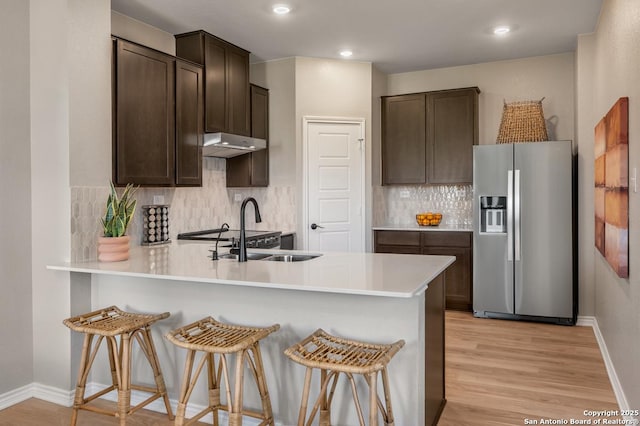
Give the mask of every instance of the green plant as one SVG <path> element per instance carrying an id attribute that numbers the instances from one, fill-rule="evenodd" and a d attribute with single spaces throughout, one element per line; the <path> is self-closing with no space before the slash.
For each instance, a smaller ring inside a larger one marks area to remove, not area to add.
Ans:
<path id="1" fill-rule="evenodd" d="M 119 198 L 112 181 L 110 183 L 111 191 L 107 200 L 105 217 L 101 219 L 105 237 L 119 237 L 124 235 L 135 211 L 137 201 L 132 197 L 138 187 L 135 187 L 131 184 L 127 184 L 120 198 Z"/>

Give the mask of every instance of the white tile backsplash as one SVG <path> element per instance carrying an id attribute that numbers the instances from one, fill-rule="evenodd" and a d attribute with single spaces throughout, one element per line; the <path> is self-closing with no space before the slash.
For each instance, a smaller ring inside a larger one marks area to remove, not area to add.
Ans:
<path id="1" fill-rule="evenodd" d="M 396 185 L 392 186 L 374 186 L 373 191 L 373 226 L 396 225 L 415 225 L 415 214 L 428 211 L 443 213 L 443 223 L 450 225 L 472 225 L 472 185 Z"/>
<path id="2" fill-rule="evenodd" d="M 141 244 L 142 216 L 140 206 L 153 204 L 153 197 L 159 195 L 164 197 L 164 204 L 169 205 L 169 230 L 171 240 L 175 240 L 178 233 L 215 228 L 226 222 L 232 228 L 239 228 L 240 202 L 234 201 L 235 195 L 240 193 L 240 198 L 253 197 L 258 201 L 263 222 L 255 225 L 252 208 L 248 209 L 246 219 L 247 229 L 293 231 L 297 225 L 297 199 L 295 186 L 270 186 L 266 188 L 226 188 L 225 159 L 205 158 L 203 164 L 203 186 L 194 188 L 139 188 L 135 196 L 138 202 L 138 208 L 127 234 L 132 237 L 132 244 Z M 472 209 L 472 185 L 408 185 L 404 186 L 373 186 L 373 226 L 396 225 L 414 225 L 416 213 L 430 211 L 443 213 L 443 222 L 448 225 L 471 225 Z M 102 231 L 100 219 L 103 215 L 109 187 L 71 187 L 71 239 L 72 243 L 71 262 L 95 260 L 97 256 L 97 239 Z"/>
<path id="3" fill-rule="evenodd" d="M 135 195 L 138 208 L 127 232 L 132 238 L 132 244 L 140 245 L 141 241 L 142 219 L 140 206 L 153 204 L 153 196 L 164 195 L 164 204 L 169 205 L 169 230 L 171 239 L 175 240 L 178 233 L 216 228 L 225 222 L 232 228 L 239 228 L 241 202 L 234 202 L 234 194 L 240 194 L 242 199 L 252 196 L 257 200 L 263 221 L 257 225 L 254 221 L 253 208 L 248 208 L 246 222 L 248 229 L 292 231 L 296 229 L 296 194 L 294 186 L 270 186 L 266 188 L 226 188 L 225 159 L 205 158 L 203 164 L 203 186 L 194 188 L 139 188 Z M 100 220 L 104 212 L 109 189 L 106 185 L 102 187 L 71 187 L 71 262 L 97 260 L 97 239 L 102 231 Z"/>

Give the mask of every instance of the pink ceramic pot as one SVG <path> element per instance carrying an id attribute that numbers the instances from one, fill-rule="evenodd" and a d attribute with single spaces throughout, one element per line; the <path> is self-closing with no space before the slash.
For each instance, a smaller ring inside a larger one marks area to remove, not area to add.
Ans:
<path id="1" fill-rule="evenodd" d="M 98 261 L 109 262 L 123 261 L 129 259 L 129 249 L 130 237 L 125 235 L 120 237 L 98 237 Z"/>

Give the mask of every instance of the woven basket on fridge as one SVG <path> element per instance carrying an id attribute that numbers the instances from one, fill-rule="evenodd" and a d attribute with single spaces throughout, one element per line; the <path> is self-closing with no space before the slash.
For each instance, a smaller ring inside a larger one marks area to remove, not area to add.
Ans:
<path id="1" fill-rule="evenodd" d="M 507 143 L 526 142 L 547 141 L 548 137 L 542 105 L 543 98 L 538 101 L 522 101 L 509 103 L 504 102 L 503 114 L 497 139 L 497 143 Z"/>

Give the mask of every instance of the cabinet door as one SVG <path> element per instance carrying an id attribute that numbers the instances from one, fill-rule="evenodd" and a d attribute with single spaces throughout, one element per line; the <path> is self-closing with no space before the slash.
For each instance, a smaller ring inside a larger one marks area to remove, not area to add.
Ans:
<path id="1" fill-rule="evenodd" d="M 425 94 L 414 94 L 388 97 L 382 98 L 382 184 L 402 184 L 425 183 L 427 178 L 426 169 L 426 148 L 425 144 L 426 120 Z"/>
<path id="2" fill-rule="evenodd" d="M 269 151 L 268 144 L 269 130 L 268 107 L 269 103 L 268 90 L 259 86 L 251 85 L 251 136 L 261 138 L 267 140 L 267 149 L 259 151 L 226 159 L 227 183 L 227 187 L 251 187 L 249 186 L 261 187 L 268 186 L 269 182 Z"/>
<path id="3" fill-rule="evenodd" d="M 251 136 L 267 140 L 267 148 L 251 154 L 252 163 L 251 186 L 268 186 L 269 182 L 269 93 L 267 89 L 255 85 L 251 85 Z"/>
<path id="4" fill-rule="evenodd" d="M 114 182 L 119 185 L 129 183 L 164 186 L 173 184 L 175 177 L 175 151 L 174 58 L 153 50 L 117 39 L 115 56 L 116 66 L 115 84 L 114 167 Z"/>
<path id="5" fill-rule="evenodd" d="M 227 126 L 227 132 L 240 135 L 249 136 L 251 132 L 250 121 L 250 96 L 249 73 L 249 53 L 232 45 L 228 45 L 225 50 L 226 52 L 226 60 Z"/>
<path id="6" fill-rule="evenodd" d="M 203 135 L 203 73 L 201 67 L 177 60 L 176 65 L 176 184 L 180 186 L 202 186 L 202 151 Z"/>
<path id="7" fill-rule="evenodd" d="M 472 311 L 472 293 L 471 270 L 472 260 L 470 248 L 456 247 L 422 247 L 422 254 L 429 255 L 443 255 L 456 256 L 456 261 L 445 271 L 446 287 L 446 308 L 451 309 L 468 311 Z"/>
<path id="8" fill-rule="evenodd" d="M 476 88 L 427 93 L 427 159 L 428 183 L 435 184 L 468 183 L 472 182 L 473 145 L 477 144 L 478 134 L 478 119 L 477 112 L 478 92 Z"/>
<path id="9" fill-rule="evenodd" d="M 205 132 L 222 132 L 227 131 L 226 88 L 226 48 L 225 43 L 211 36 L 205 36 L 204 40 L 205 74 Z"/>

